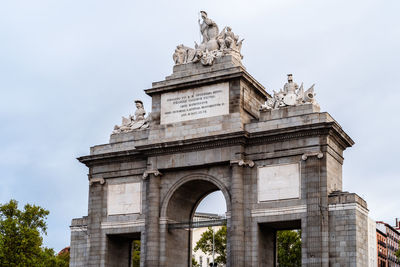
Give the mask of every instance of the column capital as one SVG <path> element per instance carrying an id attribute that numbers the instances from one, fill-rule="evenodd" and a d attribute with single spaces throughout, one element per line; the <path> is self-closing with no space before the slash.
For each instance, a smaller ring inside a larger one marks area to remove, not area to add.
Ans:
<path id="1" fill-rule="evenodd" d="M 249 167 L 251 168 L 255 166 L 255 165 L 254 161 L 250 160 L 238 159 L 240 160 L 232 160 L 230 161 L 230 165 L 238 164 L 238 166 L 243 167 Z"/>
<path id="2" fill-rule="evenodd" d="M 309 158 L 307 157 L 315 156 L 319 159 L 323 158 L 323 153 L 320 151 L 316 151 L 318 152 L 308 152 L 303 154 L 301 158 L 303 158 L 301 159 L 305 161 Z"/>
<path id="3" fill-rule="evenodd" d="M 143 174 L 143 180 L 147 179 L 150 174 L 153 174 L 155 176 L 160 176 L 163 174 L 156 169 L 152 169 L 154 170 L 146 170 Z"/>
<path id="4" fill-rule="evenodd" d="M 91 177 L 89 174 L 89 185 L 93 185 L 92 184 L 97 182 L 98 183 L 101 185 L 102 185 L 106 182 L 105 181 L 103 177 Z"/>

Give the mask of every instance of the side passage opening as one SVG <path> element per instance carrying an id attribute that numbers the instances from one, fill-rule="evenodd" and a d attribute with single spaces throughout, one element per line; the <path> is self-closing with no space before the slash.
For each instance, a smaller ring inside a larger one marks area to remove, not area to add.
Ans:
<path id="1" fill-rule="evenodd" d="M 131 233 L 129 234 L 124 234 L 108 235 L 107 237 L 108 249 L 107 266 L 124 267 L 140 267 L 140 245 L 141 247 L 140 233 Z"/>
<path id="2" fill-rule="evenodd" d="M 296 220 L 294 221 L 277 222 L 267 223 L 260 223 L 258 228 L 259 250 L 258 252 L 259 256 L 259 266 L 300 267 L 302 258 L 301 249 L 302 244 L 301 241 L 301 221 Z"/>

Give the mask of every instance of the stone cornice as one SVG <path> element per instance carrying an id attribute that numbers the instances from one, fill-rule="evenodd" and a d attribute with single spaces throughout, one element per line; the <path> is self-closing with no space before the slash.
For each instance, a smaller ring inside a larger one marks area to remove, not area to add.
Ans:
<path id="1" fill-rule="evenodd" d="M 208 76 L 207 73 L 202 73 L 186 77 L 184 79 L 180 78 L 167 80 L 159 82 L 153 83 L 153 87 L 145 90 L 146 94 L 151 95 L 158 93 L 162 93 L 190 88 L 195 87 L 201 86 L 212 83 L 221 82 L 232 79 L 237 78 L 243 78 L 249 83 L 255 87 L 259 93 L 266 97 L 268 96 L 271 97 L 266 91 L 264 87 L 256 80 L 242 67 L 237 66 L 214 72 Z"/>
<path id="2" fill-rule="evenodd" d="M 250 139 L 249 144 L 268 143 L 278 141 L 283 141 L 298 138 L 310 136 L 328 135 L 333 137 L 336 142 L 341 146 L 343 150 L 354 145 L 354 141 L 343 131 L 337 123 L 333 121 L 334 122 L 325 122 L 306 125 L 297 126 L 272 130 L 256 132 L 249 134 Z"/>
<path id="3" fill-rule="evenodd" d="M 199 138 L 175 141 L 137 146 L 135 150 L 131 150 L 101 154 L 79 157 L 78 160 L 88 166 L 113 162 L 122 162 L 140 158 L 146 159 L 146 157 L 162 155 L 195 151 L 222 147 L 242 145 L 242 146 L 263 144 L 276 142 L 289 141 L 298 138 L 314 136 L 329 136 L 343 149 L 350 147 L 354 144 L 353 140 L 341 129 L 336 122 L 319 123 L 264 131 L 250 133 L 245 131 L 240 131 L 228 134 L 207 136 Z"/>
<path id="4" fill-rule="evenodd" d="M 127 151 L 122 151 L 106 153 L 93 155 L 89 155 L 80 157 L 77 158 L 77 160 L 89 167 L 95 165 L 99 164 L 103 164 L 104 162 L 111 163 L 116 162 L 127 161 L 133 159 L 143 158 L 144 161 L 145 159 L 146 158 L 142 154 L 135 150 L 125 150 Z"/>
<path id="5" fill-rule="evenodd" d="M 167 142 L 163 143 L 158 143 L 146 145 L 136 147 L 137 151 L 141 151 L 145 155 L 150 156 L 174 153 L 188 152 L 219 147 L 229 146 L 236 145 L 245 145 L 248 137 L 248 133 L 244 131 L 240 131 L 232 133 L 220 135 L 206 136 L 206 137 L 183 140 Z"/>

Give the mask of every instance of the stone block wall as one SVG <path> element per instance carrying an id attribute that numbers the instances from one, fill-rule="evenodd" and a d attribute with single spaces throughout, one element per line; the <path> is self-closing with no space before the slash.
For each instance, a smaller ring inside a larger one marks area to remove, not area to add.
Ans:
<path id="1" fill-rule="evenodd" d="M 354 193 L 342 192 L 334 192 L 329 197 L 329 258 L 330 266 L 352 266 L 359 267 L 368 266 L 368 212 L 366 202 Z"/>
<path id="2" fill-rule="evenodd" d="M 88 242 L 89 242 L 87 230 L 87 217 L 73 219 L 70 227 L 71 231 L 71 239 L 70 248 L 71 246 L 70 255 L 70 267 L 83 267 L 87 266 L 88 252 Z"/>

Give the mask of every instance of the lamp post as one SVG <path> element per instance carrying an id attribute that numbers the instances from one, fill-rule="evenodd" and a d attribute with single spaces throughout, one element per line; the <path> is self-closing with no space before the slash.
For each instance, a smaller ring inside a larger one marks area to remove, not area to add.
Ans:
<path id="1" fill-rule="evenodd" d="M 213 240 L 213 245 L 212 258 L 213 266 L 215 266 L 214 262 L 215 250 L 215 236 L 213 227 L 212 226 Z"/>

